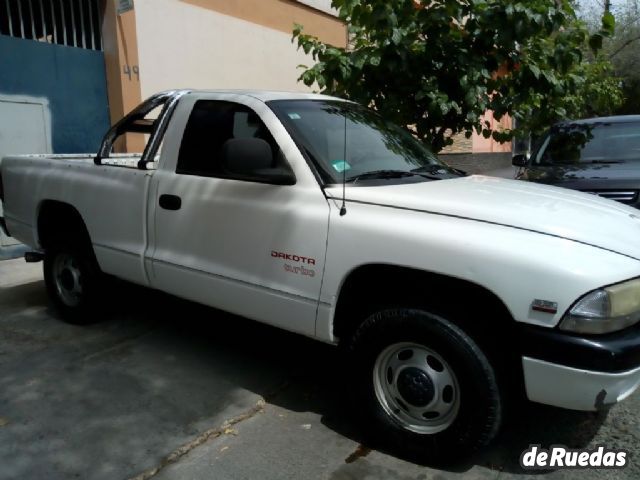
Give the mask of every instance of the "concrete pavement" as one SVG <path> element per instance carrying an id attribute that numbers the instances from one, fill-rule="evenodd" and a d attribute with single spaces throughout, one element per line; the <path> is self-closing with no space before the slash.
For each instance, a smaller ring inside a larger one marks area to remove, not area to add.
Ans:
<path id="1" fill-rule="evenodd" d="M 114 298 L 106 321 L 85 327 L 67 325 L 54 317 L 45 295 L 40 264 L 26 264 L 21 260 L 0 261 L 0 480 L 9 479 L 269 479 L 367 479 L 530 478 L 541 475 L 551 478 L 594 478 L 631 479 L 640 478 L 640 397 L 636 394 L 604 415 L 571 412 L 528 404 L 511 417 L 495 445 L 470 461 L 442 471 L 405 461 L 398 452 L 369 451 L 350 419 L 342 389 L 338 381 L 340 365 L 334 348 L 298 336 L 137 287 L 122 285 L 104 293 Z M 530 443 L 545 446 L 561 444 L 574 448 L 601 444 L 631 450 L 631 464 L 624 470 L 582 470 L 528 473 L 519 469 L 519 455 Z"/>

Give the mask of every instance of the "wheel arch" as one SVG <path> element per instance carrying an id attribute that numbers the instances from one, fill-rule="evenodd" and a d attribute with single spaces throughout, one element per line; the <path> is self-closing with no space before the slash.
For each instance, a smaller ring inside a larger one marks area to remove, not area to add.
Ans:
<path id="1" fill-rule="evenodd" d="M 402 302 L 413 306 L 427 308 L 439 314 L 446 314 L 462 328 L 474 336 L 483 335 L 481 331 L 500 332 L 509 331 L 516 323 L 508 307 L 494 292 L 487 288 L 471 281 L 434 272 L 399 265 L 370 263 L 358 266 L 349 272 L 344 278 L 338 291 L 335 312 L 333 317 L 332 332 L 335 338 L 342 339 L 349 338 L 366 317 L 382 306 L 398 305 Z M 477 318 L 478 314 L 493 317 L 481 322 L 474 322 L 467 319 L 472 312 Z"/>
<path id="2" fill-rule="evenodd" d="M 86 245 L 91 245 L 91 241 L 89 233 L 83 218 L 79 211 L 71 204 L 57 200 L 45 199 L 40 202 L 37 210 L 36 239 L 39 246 L 44 250 L 48 248 L 57 241 L 64 239 L 74 239 L 82 242 Z"/>

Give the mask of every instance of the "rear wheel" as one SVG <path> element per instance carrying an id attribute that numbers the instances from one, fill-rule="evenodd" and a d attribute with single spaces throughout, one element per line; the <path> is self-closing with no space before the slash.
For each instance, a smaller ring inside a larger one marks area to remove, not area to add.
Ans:
<path id="1" fill-rule="evenodd" d="M 99 293 L 99 287 L 102 275 L 90 249 L 82 246 L 70 244 L 72 245 L 55 245 L 46 250 L 44 262 L 44 278 L 48 293 L 54 305 L 66 322 L 77 324 L 84 324 L 91 323 L 97 320 L 97 313 L 94 307 Z"/>
<path id="2" fill-rule="evenodd" d="M 470 337 L 452 322 L 423 310 L 405 309 L 381 310 L 367 319 L 357 330 L 349 346 L 353 359 L 353 368 L 350 379 L 354 389 L 355 405 L 373 442 L 384 447 L 398 450 L 416 460 L 434 463 L 442 463 L 467 456 L 490 441 L 499 429 L 502 412 L 502 402 L 493 368 L 481 350 Z"/>

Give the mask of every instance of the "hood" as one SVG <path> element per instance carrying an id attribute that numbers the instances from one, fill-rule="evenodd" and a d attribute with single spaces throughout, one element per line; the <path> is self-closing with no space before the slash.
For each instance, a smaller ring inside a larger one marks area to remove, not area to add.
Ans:
<path id="1" fill-rule="evenodd" d="M 556 236 L 588 244 L 625 255 L 640 260 L 640 212 L 630 207 L 592 195 L 562 188 L 514 180 L 476 175 L 454 179 L 402 184 L 391 184 L 384 186 L 347 186 L 346 191 L 347 200 L 422 211 L 465 218 L 504 225 Z M 327 195 L 337 199 L 342 198 L 342 187 L 327 188 Z"/>

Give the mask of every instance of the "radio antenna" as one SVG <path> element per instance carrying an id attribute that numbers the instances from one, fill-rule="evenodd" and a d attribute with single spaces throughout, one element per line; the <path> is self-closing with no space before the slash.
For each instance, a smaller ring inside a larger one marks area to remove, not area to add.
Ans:
<path id="1" fill-rule="evenodd" d="M 344 216 L 347 212 L 346 207 L 346 202 L 345 198 L 346 194 L 346 181 L 347 159 L 347 120 L 346 111 L 347 110 L 343 111 L 344 119 L 344 134 L 343 155 L 342 174 L 343 178 L 342 193 L 342 204 L 340 210 L 340 216 Z"/>

